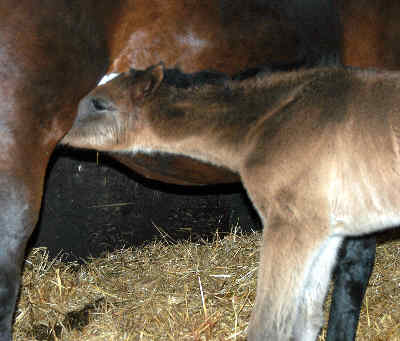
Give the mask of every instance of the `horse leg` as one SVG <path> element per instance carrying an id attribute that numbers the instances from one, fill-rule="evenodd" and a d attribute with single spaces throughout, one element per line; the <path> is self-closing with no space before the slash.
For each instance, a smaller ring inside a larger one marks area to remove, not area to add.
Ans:
<path id="1" fill-rule="evenodd" d="M 4 174 L 0 174 L 0 206 L 2 209 L 0 216 L 0 314 L 0 341 L 11 341 L 11 333 L 12 319 L 20 283 L 20 273 L 26 244 L 30 236 L 37 219 L 39 208 L 30 198 L 32 198 L 30 191 L 27 186 L 16 177 Z"/>
<path id="2" fill-rule="evenodd" d="M 298 226 L 280 221 L 276 224 L 270 224 L 264 229 L 263 243 L 261 254 L 256 301 L 250 322 L 248 339 L 252 341 L 271 340 L 289 340 L 308 341 L 315 340 L 322 326 L 323 314 L 322 307 L 329 283 L 331 272 L 334 266 L 337 252 L 343 239 L 339 236 L 330 236 L 328 232 L 322 232 L 310 228 L 311 224 L 303 224 Z"/>
<path id="3" fill-rule="evenodd" d="M 38 219 L 41 203 L 46 166 L 55 144 L 48 136 L 57 131 L 56 127 L 47 130 L 51 133 L 45 134 L 36 129 L 35 121 L 29 116 L 30 112 L 15 111 L 10 119 L 4 114 L 0 122 L 0 129 L 3 133 L 0 139 L 1 150 L 0 157 L 0 205 L 1 209 L 0 216 L 0 341 L 11 341 L 12 319 L 19 288 L 21 268 L 24 256 L 25 247 Z M 5 101 L 6 97 L 0 96 Z M 8 127 L 13 126 L 13 131 Z"/>
<path id="4" fill-rule="evenodd" d="M 331 277 L 331 274 L 336 262 L 336 256 L 343 240 L 343 236 L 332 236 L 323 242 L 313 260 L 313 264 L 309 270 L 308 280 L 306 284 L 302 295 L 303 299 L 301 303 L 295 328 L 294 333 L 296 340 L 316 340 L 323 324 L 323 305 L 328 289 Z"/>
<path id="5" fill-rule="evenodd" d="M 369 278 L 372 272 L 374 263 L 376 246 L 376 237 L 372 235 L 359 238 L 346 238 L 340 251 L 336 273 L 336 277 L 331 306 L 326 340 L 329 341 L 355 340 L 355 338 L 362 302 L 368 283 Z"/>

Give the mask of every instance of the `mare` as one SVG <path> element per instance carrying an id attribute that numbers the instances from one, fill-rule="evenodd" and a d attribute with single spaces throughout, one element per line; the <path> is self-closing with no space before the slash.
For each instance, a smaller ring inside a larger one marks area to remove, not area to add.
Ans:
<path id="1" fill-rule="evenodd" d="M 20 273 L 26 244 L 38 219 L 47 164 L 54 147 L 72 125 L 79 100 L 94 87 L 106 71 L 120 71 L 129 66 L 143 68 L 162 59 L 169 66 L 178 66 L 186 72 L 212 69 L 231 74 L 260 65 L 285 66 L 314 65 L 321 62 L 326 63 L 337 58 L 339 36 L 337 27 L 338 21 L 334 4 L 328 0 L 252 0 L 244 2 L 239 0 L 216 0 L 205 2 L 177 0 L 160 1 L 126 0 L 105 1 L 87 0 L 22 0 L 18 2 L 3 0 L 0 5 L 0 202 L 0 225 L 0 340 L 11 340 L 11 324 L 20 281 Z M 202 172 L 209 182 L 231 181 L 239 179 L 233 173 L 202 166 Z M 155 176 L 163 176 L 163 164 L 143 162 L 138 171 Z M 198 178 L 187 178 L 186 183 L 199 182 Z M 185 167 L 185 161 L 176 166 L 178 172 Z M 172 177 L 173 183 L 181 179 L 179 174 Z M 169 162 L 170 170 L 175 163 Z M 186 180 L 187 172 L 181 177 Z"/>
<path id="2" fill-rule="evenodd" d="M 343 68 L 318 68 L 293 72 L 269 72 L 241 81 L 226 81 L 221 84 L 205 84 L 182 89 L 164 80 L 164 65 L 160 64 L 141 71 L 127 72 L 93 91 L 81 101 L 74 125 L 62 142 L 76 147 L 110 151 L 132 155 L 138 152 L 155 153 L 170 153 L 189 156 L 237 172 L 264 225 L 256 300 L 249 327 L 249 340 L 290 340 L 307 341 L 316 340 L 323 321 L 323 304 L 339 247 L 346 236 L 362 235 L 397 226 L 400 222 L 400 102 L 397 95 L 400 85 L 400 73 Z"/>

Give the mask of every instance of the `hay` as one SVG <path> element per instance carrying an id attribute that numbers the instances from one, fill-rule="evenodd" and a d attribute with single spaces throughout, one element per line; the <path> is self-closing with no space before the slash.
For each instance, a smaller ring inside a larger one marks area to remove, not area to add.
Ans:
<path id="1" fill-rule="evenodd" d="M 143 247 L 123 249 L 89 261 L 85 264 L 63 262 L 61 256 L 49 261 L 45 248 L 34 249 L 26 259 L 22 287 L 14 323 L 14 340 L 158 340 L 245 340 L 246 330 L 255 297 L 257 263 L 260 234 L 242 235 L 238 233 L 232 233 L 222 237 L 216 235 L 212 242 L 179 242 L 157 241 Z M 357 340 L 400 340 L 400 312 L 398 307 L 400 276 L 399 256 L 400 240 L 390 240 L 378 247 L 376 268 L 371 279 L 361 317 Z"/>

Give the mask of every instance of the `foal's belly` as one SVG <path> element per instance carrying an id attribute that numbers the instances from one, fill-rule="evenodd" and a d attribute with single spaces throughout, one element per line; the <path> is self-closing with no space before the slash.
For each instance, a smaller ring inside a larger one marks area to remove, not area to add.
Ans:
<path id="1" fill-rule="evenodd" d="M 393 227 L 400 226 L 400 178 L 397 184 L 372 184 L 362 180 L 354 181 L 352 185 L 344 186 L 338 185 L 336 199 L 331 202 L 332 207 L 331 212 L 331 222 L 333 230 L 335 234 L 350 235 L 358 235 L 375 232 Z"/>

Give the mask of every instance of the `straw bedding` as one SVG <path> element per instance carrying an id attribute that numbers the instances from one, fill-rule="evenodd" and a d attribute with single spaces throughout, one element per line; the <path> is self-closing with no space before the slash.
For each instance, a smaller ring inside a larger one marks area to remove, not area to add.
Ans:
<path id="1" fill-rule="evenodd" d="M 63 255 L 50 260 L 45 248 L 33 249 L 26 259 L 23 274 L 23 283 L 15 317 L 14 340 L 127 340 L 245 340 L 246 329 L 255 298 L 256 278 L 260 233 L 241 234 L 236 227 L 231 233 L 224 235 L 216 234 L 212 240 L 192 242 L 173 242 L 166 236 L 145 246 L 119 250 L 80 264 L 73 262 L 63 262 Z M 381 239 L 377 252 L 377 259 L 361 315 L 357 340 L 400 340 L 400 239 L 393 235 Z M 324 330 L 319 340 L 324 340 Z"/>

